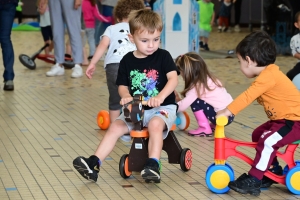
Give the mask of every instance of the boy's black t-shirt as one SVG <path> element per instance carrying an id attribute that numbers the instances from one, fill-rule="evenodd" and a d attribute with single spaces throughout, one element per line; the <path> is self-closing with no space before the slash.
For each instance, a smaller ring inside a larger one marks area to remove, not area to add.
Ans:
<path id="1" fill-rule="evenodd" d="M 152 97 L 157 96 L 159 93 L 165 86 L 168 80 L 166 74 L 172 71 L 176 71 L 177 69 L 175 64 L 169 52 L 163 49 L 159 49 L 152 54 L 144 58 L 136 58 L 133 54 L 133 52 L 130 52 L 125 55 L 120 62 L 116 84 L 119 85 L 128 86 L 129 91 L 132 96 L 136 94 L 142 94 L 146 101 Z M 175 103 L 175 95 L 173 91 L 164 101 L 161 105 L 167 105 Z M 150 109 L 150 107 L 144 106 L 145 110 Z"/>

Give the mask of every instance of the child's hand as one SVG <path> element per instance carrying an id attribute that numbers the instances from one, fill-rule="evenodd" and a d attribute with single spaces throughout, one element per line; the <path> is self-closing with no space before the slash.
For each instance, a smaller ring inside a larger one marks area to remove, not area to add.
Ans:
<path id="1" fill-rule="evenodd" d="M 216 117 L 217 118 L 221 116 L 225 116 L 228 117 L 232 115 L 231 111 L 228 109 L 226 108 L 217 112 Z"/>
<path id="2" fill-rule="evenodd" d="M 147 105 L 150 107 L 157 107 L 161 105 L 161 102 L 162 104 L 164 100 L 160 98 L 158 97 L 160 96 L 158 96 L 150 98 L 147 102 Z"/>
<path id="3" fill-rule="evenodd" d="M 131 95 L 127 95 L 123 97 L 122 96 L 120 103 L 122 106 L 123 106 L 128 103 L 132 101 L 133 101 L 133 97 Z"/>
<path id="4" fill-rule="evenodd" d="M 94 64 L 90 64 L 87 69 L 86 72 L 86 76 L 90 79 L 91 79 L 96 67 Z"/>

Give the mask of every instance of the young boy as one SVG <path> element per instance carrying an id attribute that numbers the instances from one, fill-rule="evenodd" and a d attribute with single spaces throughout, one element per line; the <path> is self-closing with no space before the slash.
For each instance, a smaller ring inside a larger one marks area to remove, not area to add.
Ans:
<path id="1" fill-rule="evenodd" d="M 176 118 L 176 113 L 175 96 L 174 91 L 178 83 L 176 67 L 171 55 L 165 50 L 159 49 L 160 41 L 160 36 L 163 26 L 160 16 L 156 13 L 149 9 L 145 9 L 131 12 L 129 16 L 130 38 L 131 42 L 135 43 L 137 50 L 127 53 L 121 61 L 116 82 L 121 98 L 121 106 L 133 101 L 133 94 L 142 94 L 144 98 L 147 102 L 147 106 L 144 106 L 145 112 L 144 111 L 143 125 L 148 127 L 149 137 L 149 141 L 148 146 L 149 156 L 141 173 L 142 177 L 148 181 L 160 182 L 159 160 L 163 144 L 163 140 L 166 136 Z M 122 113 L 110 126 L 104 137 L 100 143 L 94 155 L 88 158 L 78 157 L 73 161 L 73 165 L 82 176 L 89 180 L 97 181 L 100 165 L 113 149 L 119 137 L 127 133 L 133 129 L 133 124 L 125 121 L 124 112 Z"/>
<path id="2" fill-rule="evenodd" d="M 300 32 L 299 32 L 291 38 L 290 46 L 292 53 L 293 56 L 298 59 L 298 61 L 294 68 L 287 72 L 287 75 L 290 80 L 293 80 L 296 75 L 300 73 Z M 300 11 L 298 11 L 295 16 L 295 20 L 294 24 L 296 28 L 300 31 Z"/>
<path id="3" fill-rule="evenodd" d="M 257 196 L 260 194 L 260 188 L 271 186 L 274 182 L 270 179 L 264 176 L 267 169 L 278 175 L 282 175 L 282 169 L 276 157 L 276 153 L 279 148 L 298 140 L 300 140 L 300 93 L 292 82 L 280 71 L 278 66 L 274 64 L 276 57 L 276 47 L 274 42 L 266 32 L 261 31 L 257 31 L 248 35 L 240 42 L 236 48 L 237 55 L 240 63 L 240 69 L 247 78 L 257 77 L 249 88 L 241 94 L 230 104 L 223 110 L 218 112 L 217 117 L 224 115 L 226 116 L 235 115 L 245 108 L 255 100 L 264 107 L 265 112 L 270 120 L 256 128 L 252 134 L 252 141 L 257 142 L 256 153 L 252 167 L 248 173 L 242 175 L 234 181 L 229 182 L 229 188 L 240 193 L 244 194 L 248 193 Z"/>
<path id="4" fill-rule="evenodd" d="M 128 17 L 130 12 L 133 10 L 139 10 L 145 8 L 143 0 L 119 0 L 116 5 L 114 9 L 114 17 L 118 23 L 107 27 L 104 33 L 101 37 L 100 43 L 97 48 L 95 53 L 86 71 L 86 75 L 90 80 L 96 68 L 97 61 L 98 62 L 107 49 L 107 53 L 105 57 L 104 64 L 105 71 L 106 73 L 107 85 L 109 92 L 109 110 L 110 122 L 113 122 L 120 114 L 120 110 L 122 106 L 120 104 L 120 96 L 118 92 L 118 85 L 117 87 L 116 82 L 120 61 L 123 57 L 125 55 L 129 52 L 136 50 L 136 46 L 130 42 L 128 37 L 129 31 Z"/>
<path id="5" fill-rule="evenodd" d="M 208 42 L 209 35 L 212 29 L 213 24 L 215 19 L 214 6 L 214 4 L 210 1 L 212 0 L 199 0 L 198 3 L 200 8 L 199 13 L 199 30 L 200 42 L 199 44 L 202 49 L 209 51 Z"/>

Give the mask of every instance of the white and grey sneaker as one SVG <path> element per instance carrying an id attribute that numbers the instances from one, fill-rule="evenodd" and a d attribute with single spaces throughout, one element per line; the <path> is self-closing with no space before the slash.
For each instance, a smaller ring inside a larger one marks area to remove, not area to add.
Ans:
<path id="1" fill-rule="evenodd" d="M 65 72 L 63 65 L 62 67 L 57 63 L 51 67 L 50 71 L 46 72 L 46 76 L 53 77 L 53 76 L 57 76 L 64 75 L 64 71 Z"/>
<path id="2" fill-rule="evenodd" d="M 71 77 L 74 78 L 78 78 L 82 76 L 83 76 L 83 72 L 82 68 L 79 64 L 75 64 L 75 65 L 72 69 L 73 73 L 72 71 Z"/>

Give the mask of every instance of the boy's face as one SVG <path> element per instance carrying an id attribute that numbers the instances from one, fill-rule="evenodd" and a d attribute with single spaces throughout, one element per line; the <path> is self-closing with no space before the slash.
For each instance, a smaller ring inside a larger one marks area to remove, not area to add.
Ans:
<path id="1" fill-rule="evenodd" d="M 138 30 L 132 35 L 130 34 L 128 35 L 131 42 L 135 43 L 135 44 L 137 48 L 136 54 L 135 56 L 139 58 L 143 58 L 148 56 L 152 54 L 159 48 L 160 42 L 160 36 L 161 32 L 156 30 L 153 34 L 150 33 L 146 30 L 140 31 L 142 30 Z"/>
<path id="2" fill-rule="evenodd" d="M 251 60 L 248 56 L 246 56 L 246 60 L 244 60 L 238 53 L 237 56 L 240 64 L 240 68 L 243 74 L 248 78 L 252 78 L 256 76 L 257 75 L 256 72 L 256 63 Z"/>
<path id="3" fill-rule="evenodd" d="M 300 31 L 300 17 L 299 15 L 297 22 L 294 23 L 295 27 L 299 29 Z"/>

